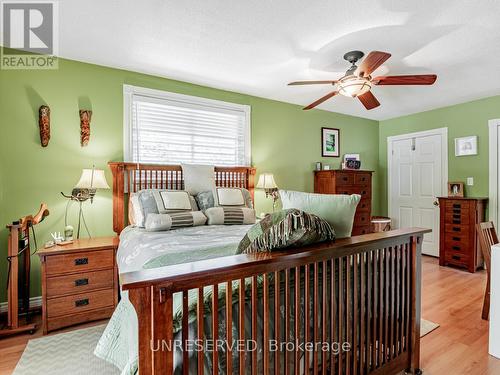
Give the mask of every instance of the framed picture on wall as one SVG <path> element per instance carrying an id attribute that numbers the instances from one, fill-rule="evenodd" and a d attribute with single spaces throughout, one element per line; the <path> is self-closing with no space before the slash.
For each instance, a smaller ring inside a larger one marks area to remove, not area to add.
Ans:
<path id="1" fill-rule="evenodd" d="M 340 157 L 340 130 L 335 128 L 330 128 L 322 127 L 322 157 Z"/>
<path id="2" fill-rule="evenodd" d="M 477 136 L 466 136 L 468 137 L 455 138 L 455 156 L 477 155 Z"/>

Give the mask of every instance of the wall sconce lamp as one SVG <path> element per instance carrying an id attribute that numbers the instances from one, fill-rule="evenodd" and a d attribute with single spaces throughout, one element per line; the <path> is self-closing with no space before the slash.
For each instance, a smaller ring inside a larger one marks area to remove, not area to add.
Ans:
<path id="1" fill-rule="evenodd" d="M 82 219 L 90 238 L 90 233 L 86 224 L 84 216 L 83 217 L 82 203 L 90 199 L 90 202 L 93 203 L 93 199 L 96 193 L 97 189 L 110 189 L 105 177 L 104 170 L 96 169 L 94 165 L 91 169 L 83 169 L 80 179 L 72 190 L 71 195 L 67 195 L 62 192 L 61 193 L 64 197 L 69 199 L 68 205 L 66 206 L 65 221 L 65 226 L 67 226 L 67 214 L 70 201 L 75 201 L 79 203 L 78 228 L 77 233 L 77 237 L 79 239 L 81 222 Z"/>
<path id="2" fill-rule="evenodd" d="M 256 188 L 265 190 L 266 198 L 271 197 L 273 201 L 273 213 L 275 210 L 275 205 L 279 195 L 278 191 L 278 187 L 275 181 L 272 173 L 264 173 L 259 176 L 258 184 L 257 182 Z"/>

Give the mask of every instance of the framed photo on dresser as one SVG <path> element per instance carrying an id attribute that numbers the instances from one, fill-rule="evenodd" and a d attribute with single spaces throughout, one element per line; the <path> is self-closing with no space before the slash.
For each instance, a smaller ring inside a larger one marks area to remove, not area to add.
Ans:
<path id="1" fill-rule="evenodd" d="M 340 157 L 340 130 L 335 128 L 322 127 L 322 157 Z"/>

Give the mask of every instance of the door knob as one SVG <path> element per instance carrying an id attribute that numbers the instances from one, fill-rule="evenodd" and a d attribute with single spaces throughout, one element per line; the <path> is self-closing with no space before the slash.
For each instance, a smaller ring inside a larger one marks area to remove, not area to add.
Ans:
<path id="1" fill-rule="evenodd" d="M 433 202 L 433 205 L 437 207 L 439 206 L 439 202 L 437 200 Z"/>

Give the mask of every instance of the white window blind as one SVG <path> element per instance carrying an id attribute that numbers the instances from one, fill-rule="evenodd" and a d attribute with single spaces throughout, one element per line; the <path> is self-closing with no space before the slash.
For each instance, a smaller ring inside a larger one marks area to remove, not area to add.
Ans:
<path id="1" fill-rule="evenodd" d="M 178 164 L 182 163 L 203 164 L 210 164 L 222 166 L 250 165 L 250 112 L 249 107 L 235 104 L 153 90 L 139 88 L 130 86 L 124 88 L 126 113 L 125 134 L 125 158 L 131 161 L 145 163 Z"/>

